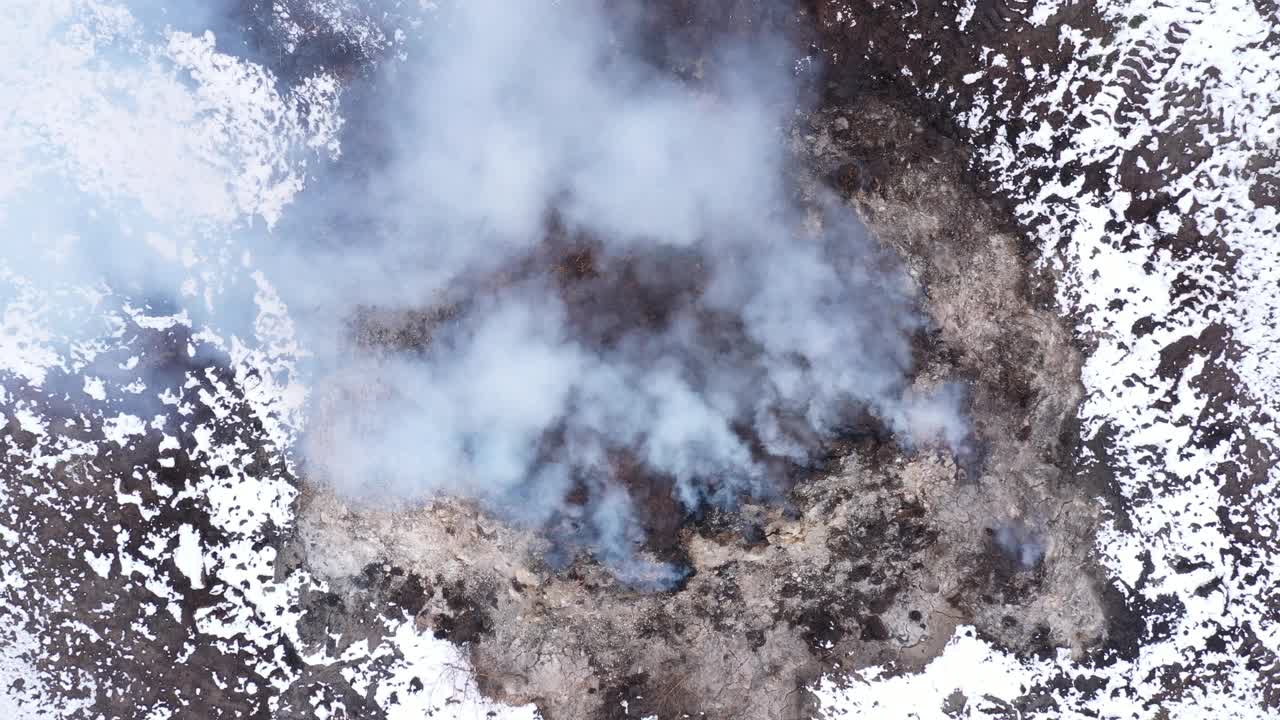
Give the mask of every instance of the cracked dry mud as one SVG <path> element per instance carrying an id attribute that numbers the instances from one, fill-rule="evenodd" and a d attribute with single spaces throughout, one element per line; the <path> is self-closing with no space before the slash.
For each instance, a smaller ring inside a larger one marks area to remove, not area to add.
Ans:
<path id="1" fill-rule="evenodd" d="M 387 510 L 353 506 L 318 483 L 306 484 L 299 510 L 295 557 L 331 585 L 331 592 L 307 599 L 307 614 L 323 614 L 330 632 L 343 631 L 337 647 L 360 639 L 358 619 L 345 631 L 343 616 L 375 596 L 415 614 L 419 626 L 467 647 L 483 692 L 506 702 L 534 702 L 545 717 L 561 720 L 631 716 L 746 718 L 800 718 L 809 710 L 804 686 L 826 672 L 886 663 L 903 670 L 919 668 L 938 653 L 961 622 L 1020 654 L 1067 648 L 1080 657 L 1121 641 L 1126 623 L 1095 562 L 1093 537 L 1102 509 L 1090 468 L 1074 467 L 1080 359 L 1061 320 L 1045 306 L 1053 278 L 1030 271 L 1033 264 L 998 212 L 969 188 L 961 149 L 889 100 L 866 98 L 797 116 L 790 134 L 798 194 L 811 200 L 824 183 L 854 205 L 880 243 L 897 252 L 919 289 L 933 326 L 916 341 L 918 388 L 960 378 L 968 381 L 981 464 L 935 449 L 906 450 L 873 427 L 832 448 L 827 466 L 798 481 L 782 503 L 687 519 L 665 531 L 695 574 L 671 592 L 639 592 L 620 585 L 606 570 L 582 557 L 562 570 L 545 561 L 551 545 L 535 533 L 510 527 L 463 502 L 443 498 L 423 506 Z"/>

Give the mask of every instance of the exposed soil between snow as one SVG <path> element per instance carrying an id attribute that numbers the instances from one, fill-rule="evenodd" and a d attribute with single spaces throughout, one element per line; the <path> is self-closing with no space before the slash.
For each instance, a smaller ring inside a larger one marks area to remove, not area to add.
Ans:
<path id="1" fill-rule="evenodd" d="M 798 117 L 787 141 L 797 155 L 797 192 L 812 195 L 820 183 L 834 187 L 856 206 L 880 242 L 897 252 L 920 288 L 935 327 L 918 339 L 918 387 L 961 378 L 968 382 L 983 461 L 968 472 L 945 450 L 907 451 L 873 430 L 832 448 L 830 467 L 798 482 L 782 505 L 756 506 L 666 526 L 695 575 L 675 592 L 645 593 L 622 588 L 607 571 L 582 558 L 568 570 L 548 570 L 548 543 L 451 500 L 397 512 L 360 509 L 319 487 L 305 492 L 298 519 L 303 561 L 340 595 L 369 573 L 401 572 L 423 589 L 418 626 L 467 645 L 484 691 L 507 703 L 534 702 L 550 718 L 588 718 L 630 713 L 750 718 L 803 717 L 810 711 L 803 688 L 825 671 L 891 663 L 905 670 L 922 667 L 938 653 L 959 624 L 971 624 L 1003 646 L 1028 654 L 1068 648 L 1081 657 L 1102 648 L 1110 637 L 1108 607 L 1115 607 L 1092 550 L 1101 507 L 1074 465 L 1080 358 L 1059 318 L 1044 306 L 1049 278 L 1032 275 L 1007 220 L 966 186 L 963 154 L 955 145 L 891 102 L 869 97 Z M 655 516 L 682 514 L 658 496 Z M 383 321 L 378 337 L 404 339 Z"/>

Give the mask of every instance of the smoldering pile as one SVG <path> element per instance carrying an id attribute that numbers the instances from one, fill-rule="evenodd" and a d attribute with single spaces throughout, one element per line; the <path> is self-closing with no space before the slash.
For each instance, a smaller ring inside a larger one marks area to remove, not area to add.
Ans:
<path id="1" fill-rule="evenodd" d="M 778 497 L 792 477 L 854 423 L 874 421 L 908 444 L 924 442 L 959 448 L 969 434 L 955 386 L 920 393 L 910 390 L 911 338 L 923 325 L 908 276 L 870 239 L 852 211 L 828 196 L 798 202 L 788 182 L 784 136 L 796 104 L 784 43 L 723 48 L 698 83 L 682 82 L 628 52 L 627 28 L 586 3 L 511 3 L 477 0 L 444 7 L 408 61 L 386 69 L 381 92 L 365 99 L 382 119 L 381 152 L 357 181 L 335 182 L 343 219 L 338 243 L 278 242 L 276 276 L 315 353 L 316 395 L 305 457 L 314 475 L 359 498 L 376 502 L 421 500 L 445 493 L 472 499 L 508 520 L 534 526 L 589 552 L 629 583 L 663 586 L 680 577 L 680 568 L 644 555 L 645 525 L 655 506 L 676 514 Z M 339 228 L 335 214 L 321 213 L 320 220 Z"/>

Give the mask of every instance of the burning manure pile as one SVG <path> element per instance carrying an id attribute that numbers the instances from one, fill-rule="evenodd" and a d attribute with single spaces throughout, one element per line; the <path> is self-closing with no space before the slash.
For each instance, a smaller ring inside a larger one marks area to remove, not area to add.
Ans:
<path id="1" fill-rule="evenodd" d="M 331 363 L 306 456 L 314 470 L 350 497 L 412 501 L 445 495 L 471 499 L 498 516 L 562 540 L 567 552 L 586 551 L 625 582 L 655 589 L 672 585 L 687 571 L 678 561 L 646 556 L 644 525 L 670 523 L 637 504 L 637 495 L 672 499 L 647 504 L 678 515 L 733 508 L 745 501 L 773 502 L 842 435 L 855 425 L 874 426 L 904 443 L 964 449 L 969 433 L 959 385 L 911 388 L 912 337 L 926 328 L 912 281 L 890 254 L 879 250 L 851 209 L 831 196 L 798 203 L 789 186 L 781 132 L 797 101 L 781 52 L 725 46 L 706 78 L 694 87 L 631 55 L 617 28 L 585 4 L 551 5 L 468 2 L 448 10 L 438 33 L 428 33 L 406 93 L 395 100 L 393 158 L 354 196 L 374 223 L 369 235 L 341 249 L 330 269 L 319 252 L 308 258 L 307 283 L 324 276 L 326 297 L 307 308 L 324 318 L 356 316 L 348 326 L 311 328 L 336 350 L 320 360 Z"/>
<path id="2" fill-rule="evenodd" d="M 728 36 L 659 45 L 663 54 L 695 59 L 676 68 L 652 61 L 655 43 L 640 19 L 606 15 L 588 4 L 470 2 L 446 7 L 410 62 L 386 70 L 365 112 L 384 119 L 367 169 L 335 180 L 344 239 L 330 254 L 320 239 L 275 259 L 307 268 L 282 289 L 315 351 L 316 391 L 304 454 L 309 484 L 299 519 L 299 554 L 340 593 L 376 568 L 393 567 L 422 591 L 412 610 L 422 627 L 469 646 L 483 690 L 508 701 L 534 701 L 553 718 L 599 718 L 625 705 L 640 714 L 690 712 L 735 718 L 804 716 L 803 686 L 823 671 L 892 660 L 906 667 L 928 660 L 964 621 L 1019 650 L 1095 647 L 1107 634 L 1104 597 L 1087 571 L 1097 507 L 1068 482 L 1078 359 L 1057 319 L 1032 307 L 1012 239 L 997 232 L 989 210 L 962 187 L 956 152 L 891 107 L 877 104 L 801 112 L 793 51 L 780 35 L 755 34 L 749 48 Z M 934 164 L 909 168 L 907 152 L 931 152 Z M 875 184 L 844 181 L 878 167 Z"/>

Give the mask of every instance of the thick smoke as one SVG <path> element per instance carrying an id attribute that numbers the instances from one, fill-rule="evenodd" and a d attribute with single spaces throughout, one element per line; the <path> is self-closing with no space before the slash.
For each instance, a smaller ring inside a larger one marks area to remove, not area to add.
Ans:
<path id="1" fill-rule="evenodd" d="M 441 10 L 407 63 L 395 65 L 375 108 L 385 122 L 368 173 L 327 196 L 342 209 L 326 218 L 332 237 L 292 247 L 278 262 L 298 266 L 288 292 L 318 347 L 319 385 L 306 456 L 314 473 L 349 493 L 372 499 L 420 499 L 442 492 L 476 499 L 503 515 L 579 540 L 628 580 L 668 582 L 678 571 L 634 559 L 643 535 L 643 511 L 631 501 L 637 483 L 664 485 L 686 511 L 778 495 L 790 471 L 809 465 L 827 441 L 870 417 L 909 442 L 962 443 L 966 433 L 953 388 L 922 397 L 909 394 L 910 336 L 922 326 L 909 280 L 872 242 L 852 212 L 828 196 L 796 201 L 784 143 L 796 102 L 783 43 L 721 48 L 701 79 L 684 82 L 634 56 L 628 30 L 587 3 L 465 1 Z"/>
<path id="2" fill-rule="evenodd" d="M 913 390 L 911 338 L 924 324 L 910 280 L 839 199 L 797 184 L 786 141 L 797 103 L 792 50 L 780 39 L 720 44 L 681 78 L 641 57 L 647 44 L 621 17 L 585 0 L 456 0 L 431 11 L 402 51 L 346 91 L 345 161 L 307 189 L 266 238 L 245 228 L 226 245 L 251 244 L 253 261 L 280 292 L 304 336 L 313 391 L 309 424 L 298 450 L 308 476 L 369 502 L 417 502 L 442 494 L 459 496 L 590 552 L 629 582 L 663 585 L 681 572 L 642 553 L 653 497 L 682 512 L 778 497 L 839 435 L 873 426 L 889 430 L 903 443 L 961 447 L 968 436 L 958 389 Z M 126 143 L 79 142 L 79 177 L 104 176 L 111 148 L 150 159 L 152 171 L 120 173 L 126 191 L 99 191 L 39 177 L 0 205 L 6 264 L 50 283 L 106 281 L 115 291 L 198 307 L 198 320 L 234 324 L 252 316 L 252 303 L 204 287 L 193 295 L 186 284 L 195 270 L 152 250 L 197 236 L 204 225 L 175 219 L 188 214 L 220 228 L 223 214 L 268 204 L 270 192 L 229 192 L 209 167 L 188 160 L 205 152 L 198 104 L 175 126 Z M 119 103 L 139 118 L 168 118 L 171 97 L 187 97 L 186 76 L 175 74 L 150 93 L 151 79 Z M 113 82 L 169 63 L 138 53 L 147 38 L 121 34 Z M 139 18 L 164 25 L 193 18 L 151 0 L 132 3 Z M 141 212 L 102 201 L 102 214 L 83 198 L 114 194 L 142 197 Z M 86 75 L 105 120 L 121 119 L 97 75 Z M 191 203 L 222 197 L 207 213 L 172 210 L 167 203 L 179 194 Z M 55 264 L 47 256 L 58 249 L 34 238 L 78 238 Z M 241 150 L 250 179 L 265 141 Z M 223 31 L 217 47 L 234 52 L 251 43 Z M 229 4 L 207 19 L 222 29 L 234 26 Z M 238 262 L 239 248 L 202 254 Z"/>

